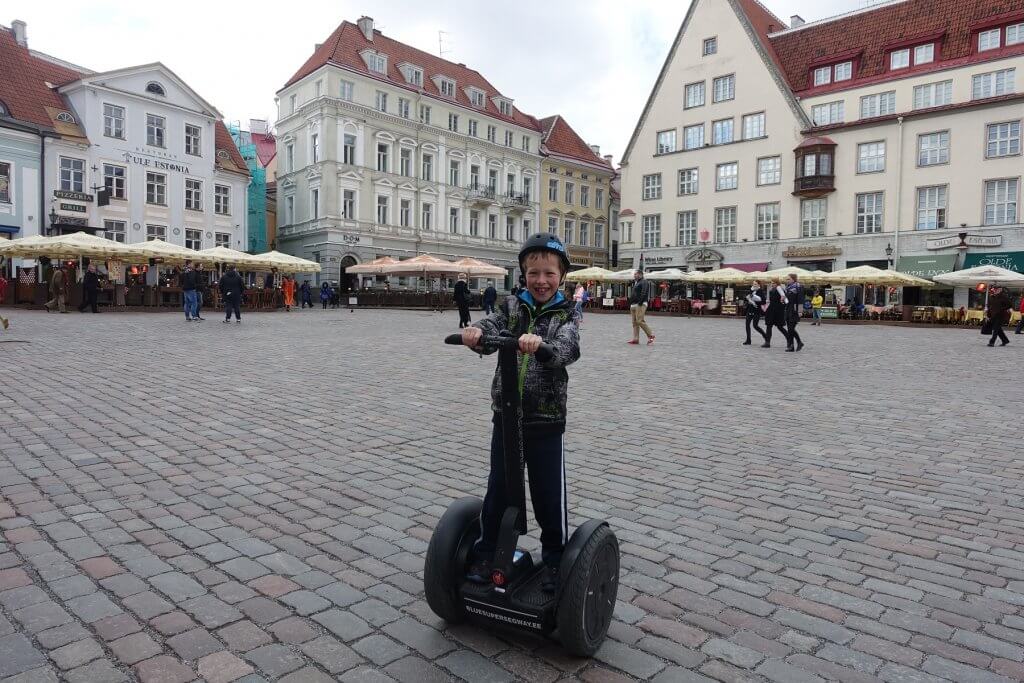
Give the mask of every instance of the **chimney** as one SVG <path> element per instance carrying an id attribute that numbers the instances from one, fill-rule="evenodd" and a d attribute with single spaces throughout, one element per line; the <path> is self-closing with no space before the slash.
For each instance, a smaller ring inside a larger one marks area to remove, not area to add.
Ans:
<path id="1" fill-rule="evenodd" d="M 266 135 L 268 131 L 267 121 L 259 119 L 250 119 L 250 132 L 255 134 L 259 134 Z"/>
<path id="2" fill-rule="evenodd" d="M 790 24 L 790 28 L 795 28 L 801 26 L 805 24 L 805 20 L 799 15 L 791 15 Z"/>
<path id="3" fill-rule="evenodd" d="M 12 27 L 16 42 L 23 47 L 27 47 L 27 41 L 26 22 L 21 20 L 14 20 L 12 23 Z"/>
<path id="4" fill-rule="evenodd" d="M 367 40 L 373 41 L 374 27 L 374 21 L 372 17 L 367 16 L 363 16 L 356 22 L 359 28 Z"/>
<path id="5" fill-rule="evenodd" d="M 609 154 L 603 156 L 603 159 L 611 165 L 615 165 L 613 163 L 613 155 Z"/>
<path id="6" fill-rule="evenodd" d="M 320 51 L 318 50 L 322 47 L 323 43 L 315 43 L 315 47 L 314 51 Z"/>
<path id="7" fill-rule="evenodd" d="M 595 145 L 591 144 L 590 148 L 595 155 L 596 156 L 600 156 L 600 149 L 599 145 Z"/>

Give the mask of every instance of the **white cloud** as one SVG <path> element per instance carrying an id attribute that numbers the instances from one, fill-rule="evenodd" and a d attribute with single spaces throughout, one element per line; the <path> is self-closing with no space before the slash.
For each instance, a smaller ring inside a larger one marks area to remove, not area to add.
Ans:
<path id="1" fill-rule="evenodd" d="M 2 24 L 20 18 L 28 23 L 29 46 L 82 66 L 101 71 L 156 61 L 163 62 L 232 121 L 275 117 L 273 95 L 341 21 L 370 13 L 383 33 L 436 55 L 439 31 L 445 31 L 445 57 L 475 69 L 524 110 L 539 117 L 561 113 L 585 140 L 620 158 L 688 6 L 676 0 L 522 0 L 512 3 L 459 2 L 429 3 L 400 0 L 364 4 L 343 0 L 292 0 L 273 9 L 259 4 L 182 0 L 173 4 L 102 0 L 84 3 L 79 0 L 7 0 Z M 809 21 L 864 6 L 866 0 L 765 0 L 767 7 L 784 19 L 797 12 Z"/>

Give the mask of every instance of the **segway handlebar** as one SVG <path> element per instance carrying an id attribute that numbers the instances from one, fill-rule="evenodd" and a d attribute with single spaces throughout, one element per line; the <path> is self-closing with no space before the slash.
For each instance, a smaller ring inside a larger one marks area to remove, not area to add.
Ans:
<path id="1" fill-rule="evenodd" d="M 505 346 L 509 346 L 518 350 L 518 337 L 510 336 L 483 335 L 480 340 L 480 346 L 489 349 L 497 349 Z M 554 350 L 552 346 L 546 343 L 541 343 L 534 355 L 542 362 L 546 362 L 554 357 Z M 463 345 L 462 334 L 451 334 L 445 338 L 445 343 L 451 345 Z"/>

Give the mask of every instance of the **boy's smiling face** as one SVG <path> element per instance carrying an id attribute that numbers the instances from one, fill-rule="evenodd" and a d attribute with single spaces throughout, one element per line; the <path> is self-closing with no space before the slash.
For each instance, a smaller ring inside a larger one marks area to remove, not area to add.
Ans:
<path id="1" fill-rule="evenodd" d="M 526 268 L 525 273 L 527 288 L 536 303 L 541 305 L 547 303 L 558 290 L 562 278 L 561 261 L 555 254 L 547 252 L 534 252 L 527 255 L 524 264 Z"/>

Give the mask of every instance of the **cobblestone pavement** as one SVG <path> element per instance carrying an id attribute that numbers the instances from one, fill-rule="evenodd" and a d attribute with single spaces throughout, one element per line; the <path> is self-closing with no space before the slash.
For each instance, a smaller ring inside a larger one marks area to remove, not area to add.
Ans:
<path id="1" fill-rule="evenodd" d="M 593 661 L 569 658 L 555 644 L 463 625 L 449 628 L 427 609 L 421 587 L 423 556 L 434 523 L 451 500 L 483 489 L 489 426 L 487 393 L 494 362 L 440 344 L 456 313 L 315 311 L 245 316 L 244 324 L 186 323 L 173 314 L 50 315 L 14 311 L 11 330 L 0 341 L 0 677 L 10 681 L 416 681 L 710 681 L 1007 681 L 1024 679 L 1024 461 L 1017 451 L 1023 342 L 989 350 L 976 331 L 801 325 L 808 347 L 798 354 L 740 346 L 742 324 L 734 320 L 652 318 L 657 344 L 630 348 L 626 316 L 586 316 L 583 359 L 572 369 L 568 458 L 572 525 L 592 515 L 608 519 L 622 543 L 622 586 L 609 639 Z"/>

